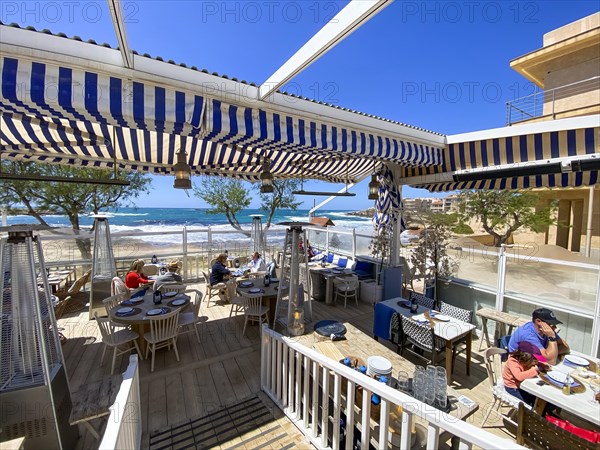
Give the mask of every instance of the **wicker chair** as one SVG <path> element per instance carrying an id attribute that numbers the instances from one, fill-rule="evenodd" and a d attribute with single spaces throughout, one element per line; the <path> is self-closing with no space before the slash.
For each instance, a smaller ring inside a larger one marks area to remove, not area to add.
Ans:
<path id="1" fill-rule="evenodd" d="M 533 411 L 527 408 L 521 403 L 518 408 L 518 423 L 516 440 L 518 444 L 523 445 L 535 450 L 559 449 L 578 450 L 600 450 L 600 445 L 579 437 L 572 433 L 552 423 Z"/>
<path id="2" fill-rule="evenodd" d="M 130 298 L 130 291 L 126 286 L 123 280 L 119 277 L 114 277 L 111 282 L 111 295 L 124 294 L 129 298 Z"/>
<path id="3" fill-rule="evenodd" d="M 206 290 L 207 308 L 210 304 L 211 298 L 216 297 L 220 301 L 220 294 L 227 289 L 227 285 L 223 282 L 212 285 L 210 283 L 210 277 L 208 273 L 204 271 L 201 271 L 206 281 Z"/>
<path id="4" fill-rule="evenodd" d="M 422 306 L 428 309 L 434 309 L 435 304 L 435 300 L 425 296 L 425 295 L 413 292 L 411 292 L 410 300 L 416 299 L 418 305 Z"/>
<path id="5" fill-rule="evenodd" d="M 401 346 L 401 356 L 407 350 L 417 357 L 425 361 L 429 364 L 437 365 L 440 360 L 444 358 L 446 342 L 444 339 L 435 336 L 434 331 L 428 324 L 422 325 L 407 317 L 401 316 L 402 337 Z M 431 353 L 431 358 L 428 358 L 415 349 L 420 349 L 421 351 Z"/>
<path id="6" fill-rule="evenodd" d="M 472 322 L 473 315 L 473 311 L 457 307 L 441 301 L 440 312 L 443 314 L 468 323 Z"/>

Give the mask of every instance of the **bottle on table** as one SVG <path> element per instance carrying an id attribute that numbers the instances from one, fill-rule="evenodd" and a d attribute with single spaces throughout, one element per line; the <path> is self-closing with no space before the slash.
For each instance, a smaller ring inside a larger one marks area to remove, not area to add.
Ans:
<path id="1" fill-rule="evenodd" d="M 418 306 L 416 298 L 413 297 L 411 300 L 410 308 L 410 312 L 414 314 L 415 313 L 417 312 L 418 308 Z"/>
<path id="2" fill-rule="evenodd" d="M 264 286 L 267 287 L 270 285 L 270 277 L 269 273 L 266 273 L 264 277 Z"/>
<path id="3" fill-rule="evenodd" d="M 160 291 L 155 291 L 153 295 L 153 300 L 154 304 L 158 305 L 159 304 L 162 302 L 162 295 Z"/>

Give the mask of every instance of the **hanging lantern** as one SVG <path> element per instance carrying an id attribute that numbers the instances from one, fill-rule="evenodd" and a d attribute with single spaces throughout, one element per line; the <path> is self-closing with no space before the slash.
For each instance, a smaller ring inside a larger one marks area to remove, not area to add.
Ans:
<path id="1" fill-rule="evenodd" d="M 263 162 L 263 167 L 262 172 L 260 175 L 261 184 L 260 191 L 262 193 L 273 193 L 273 176 L 270 172 L 270 164 L 269 160 L 265 158 Z"/>
<path id="2" fill-rule="evenodd" d="M 187 162 L 187 154 L 184 150 L 180 150 L 177 154 L 177 162 L 173 168 L 175 174 L 175 178 L 173 187 L 176 189 L 191 189 L 192 186 L 191 181 L 191 170 L 190 166 Z"/>
<path id="3" fill-rule="evenodd" d="M 377 200 L 379 196 L 379 183 L 378 183 L 376 174 L 372 174 L 371 180 L 368 185 L 368 199 L 371 200 Z"/>

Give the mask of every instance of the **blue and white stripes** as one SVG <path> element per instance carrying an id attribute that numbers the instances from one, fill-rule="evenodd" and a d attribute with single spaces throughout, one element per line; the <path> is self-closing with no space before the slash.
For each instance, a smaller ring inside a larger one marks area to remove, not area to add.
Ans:
<path id="1" fill-rule="evenodd" d="M 375 214 L 372 220 L 376 231 L 380 233 L 384 231 L 391 231 L 392 227 L 397 221 L 402 211 L 402 201 L 400 192 L 395 181 L 394 175 L 388 166 L 383 166 L 377 173 L 377 179 L 379 183 L 379 196 L 375 203 Z M 404 229 L 404 224 L 401 223 L 402 229 Z"/>

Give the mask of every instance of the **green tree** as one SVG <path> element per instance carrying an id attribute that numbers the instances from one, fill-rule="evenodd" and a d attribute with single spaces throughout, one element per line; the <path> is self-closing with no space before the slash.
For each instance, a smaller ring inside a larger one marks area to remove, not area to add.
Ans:
<path id="1" fill-rule="evenodd" d="M 201 199 L 209 205 L 208 214 L 224 214 L 232 227 L 250 237 L 250 232 L 242 228 L 236 215 L 249 206 L 252 199 L 248 190 L 240 180 L 217 177 L 204 177 L 199 185 L 194 185 L 193 192 L 195 196 Z M 270 228 L 275 212 L 279 209 L 297 209 L 300 204 L 291 192 L 299 188 L 298 180 L 289 179 L 273 180 L 273 194 L 260 193 L 260 185 L 255 183 L 253 189 L 258 190 L 261 203 L 261 209 L 267 212 L 268 217 L 264 229 Z"/>
<path id="2" fill-rule="evenodd" d="M 29 215 L 33 216 L 41 225 L 48 225 L 42 217 L 43 212 L 50 211 L 64 215 L 68 218 L 74 230 L 81 230 L 80 219 L 81 214 L 98 213 L 104 208 L 121 206 L 149 191 L 151 180 L 147 175 L 135 172 L 120 173 L 121 178 L 130 182 L 130 186 L 105 185 L 82 183 L 38 181 L 4 180 L 0 186 L 0 200 L 11 209 L 24 207 Z M 32 176 L 72 178 L 81 178 L 93 180 L 108 180 L 113 178 L 112 170 L 80 168 L 67 165 L 44 164 L 15 161 L 2 161 L 2 171 Z M 75 239 L 82 258 L 91 259 L 91 248 L 90 239 Z"/>
<path id="3" fill-rule="evenodd" d="M 512 234 L 517 230 L 521 228 L 537 232 L 543 232 L 549 225 L 553 224 L 553 215 L 557 206 L 553 204 L 542 207 L 538 204 L 538 196 L 520 191 L 506 191 L 483 190 L 481 191 L 464 191 L 460 192 L 459 209 L 461 217 L 465 220 L 476 218 L 481 224 L 485 231 L 494 238 L 494 245 L 498 247 L 506 243 Z"/>
<path id="4" fill-rule="evenodd" d="M 424 279 L 426 284 L 431 284 L 436 285 L 438 276 L 447 277 L 453 273 L 455 263 L 448 255 L 449 242 L 452 236 L 452 229 L 455 227 L 458 220 L 458 214 L 449 214 L 426 212 L 420 212 L 419 217 L 424 227 L 421 236 L 410 257 L 412 265 L 415 269 L 415 277 Z"/>
<path id="5" fill-rule="evenodd" d="M 193 191 L 194 195 L 201 199 L 209 205 L 208 214 L 224 214 L 233 228 L 243 232 L 243 234 L 249 237 L 250 233 L 243 230 L 236 215 L 250 205 L 251 201 L 251 197 L 241 181 L 237 179 L 231 179 L 219 177 L 203 177 L 199 185 L 194 184 Z"/>

